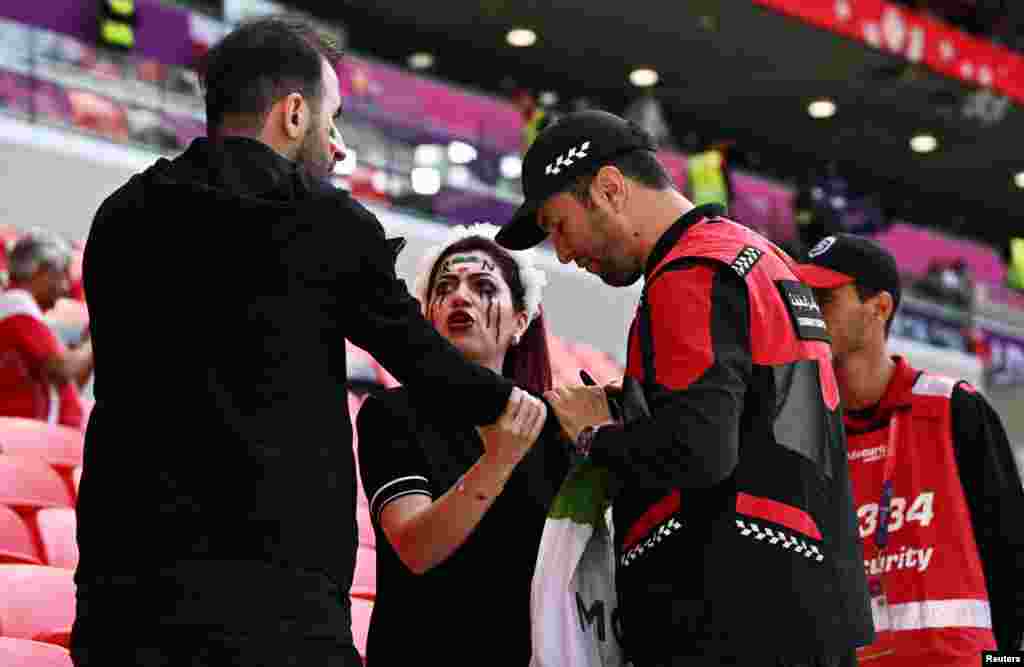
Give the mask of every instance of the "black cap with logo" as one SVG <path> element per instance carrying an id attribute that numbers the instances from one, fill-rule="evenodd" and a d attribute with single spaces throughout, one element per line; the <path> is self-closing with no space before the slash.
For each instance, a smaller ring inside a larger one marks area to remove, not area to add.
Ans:
<path id="1" fill-rule="evenodd" d="M 891 254 L 876 242 L 870 239 L 850 234 L 836 234 L 824 238 L 809 251 L 807 263 L 797 266 L 797 274 L 802 281 L 813 288 L 831 289 L 852 283 L 879 290 L 889 291 L 893 298 L 894 307 L 899 305 L 901 294 L 899 271 L 895 260 Z"/>
<path id="2" fill-rule="evenodd" d="M 522 179 L 525 202 L 497 235 L 495 240 L 504 247 L 514 250 L 526 249 L 543 241 L 547 234 L 540 226 L 536 218 L 537 211 L 549 197 L 565 190 L 581 175 L 594 170 L 622 155 L 635 150 L 657 151 L 653 137 L 637 125 L 608 112 L 589 110 L 567 114 L 543 131 L 528 149 L 523 162 Z"/>

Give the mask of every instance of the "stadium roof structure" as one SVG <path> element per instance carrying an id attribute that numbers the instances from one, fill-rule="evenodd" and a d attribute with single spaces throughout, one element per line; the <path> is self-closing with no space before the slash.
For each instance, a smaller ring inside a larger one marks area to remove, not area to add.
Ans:
<path id="1" fill-rule="evenodd" d="M 760 155 L 763 173 L 800 177 L 799 165 L 838 161 L 843 175 L 859 190 L 880 192 L 887 211 L 911 221 L 982 238 L 1002 247 L 1024 217 L 1024 189 L 1015 184 L 1014 174 L 1024 170 L 1019 138 L 1024 136 L 1024 115 L 1018 105 L 890 53 L 838 35 L 743 0 L 690 0 L 684 3 L 643 0 L 620 3 L 568 0 L 550 3 L 527 0 L 448 0 L 430 4 L 401 0 L 347 0 L 331 5 L 310 0 L 292 0 L 291 4 L 346 24 L 351 48 L 400 63 L 414 51 L 430 51 L 435 57 L 435 76 L 494 91 L 509 77 L 535 90 L 555 89 L 563 100 L 584 95 L 616 113 L 645 92 L 629 84 L 629 73 L 636 67 L 654 68 L 660 76 L 654 91 L 678 140 L 693 130 L 705 141 L 734 140 L 737 146 Z M 506 31 L 524 25 L 539 35 L 533 47 L 515 48 L 505 42 Z M 807 114 L 808 104 L 818 98 L 833 99 L 839 110 L 832 118 L 816 119 Z M 911 151 L 910 139 L 921 132 L 936 136 L 939 148 L 927 154 Z"/>

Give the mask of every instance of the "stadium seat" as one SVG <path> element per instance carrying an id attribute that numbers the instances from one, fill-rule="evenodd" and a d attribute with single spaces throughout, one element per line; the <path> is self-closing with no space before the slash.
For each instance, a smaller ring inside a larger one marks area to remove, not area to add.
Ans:
<path id="1" fill-rule="evenodd" d="M 50 424 L 42 421 L 10 417 L 0 417 L 0 452 L 21 456 L 35 456 L 58 468 L 72 468 L 82 463 L 84 445 L 82 432 L 65 426 Z"/>
<path id="2" fill-rule="evenodd" d="M 72 471 L 73 490 L 76 498 L 78 494 L 82 473 L 82 466 L 76 466 Z"/>
<path id="3" fill-rule="evenodd" d="M 375 532 L 372 525 L 371 518 L 368 505 L 364 502 L 357 502 L 356 511 L 356 516 L 358 527 L 358 531 L 359 545 L 368 547 L 375 548 Z"/>
<path id="4" fill-rule="evenodd" d="M 0 565 L 0 636 L 58 643 L 66 646 L 75 612 L 75 589 L 72 571 L 42 565 Z"/>
<path id="5" fill-rule="evenodd" d="M 353 587 L 350 591 L 350 597 L 355 598 L 372 601 L 376 600 L 376 591 L 377 590 L 363 587 Z"/>
<path id="6" fill-rule="evenodd" d="M 366 658 L 366 645 L 368 632 L 373 606 L 373 602 L 367 599 L 354 597 L 350 597 L 351 601 L 352 632 L 354 643 L 361 657 Z"/>
<path id="7" fill-rule="evenodd" d="M 73 570 L 78 564 L 78 548 L 76 540 L 76 519 L 75 510 L 68 508 L 47 508 L 38 511 L 36 515 L 36 522 L 41 540 L 43 556 L 45 564 L 55 567 Z"/>
<path id="8" fill-rule="evenodd" d="M 30 528 L 20 515 L 12 509 L 0 504 L 0 563 L 42 564 L 35 538 Z"/>
<path id="9" fill-rule="evenodd" d="M 376 592 L 376 549 L 361 545 L 357 549 L 356 565 L 353 578 L 352 588 L 368 589 Z"/>
<path id="10" fill-rule="evenodd" d="M 60 646 L 30 640 L 0 637 L 0 664 L 4 667 L 72 667 L 72 662 L 68 650 Z"/>
<path id="11" fill-rule="evenodd" d="M 598 384 L 604 385 L 613 382 L 618 382 L 622 380 L 624 371 L 613 359 L 606 354 L 587 344 L 581 343 L 572 343 L 568 345 L 570 352 L 575 358 L 577 364 L 588 371 Z"/>
<path id="12" fill-rule="evenodd" d="M 34 509 L 49 507 L 71 507 L 73 502 L 69 487 L 51 466 L 40 459 L 20 456 L 0 455 L 0 503 L 17 509 L 29 508 Z"/>
<path id="13" fill-rule="evenodd" d="M 548 346 L 552 371 L 552 380 L 555 387 L 581 384 L 579 373 L 579 365 L 575 357 L 561 338 L 549 333 L 548 338 Z"/>

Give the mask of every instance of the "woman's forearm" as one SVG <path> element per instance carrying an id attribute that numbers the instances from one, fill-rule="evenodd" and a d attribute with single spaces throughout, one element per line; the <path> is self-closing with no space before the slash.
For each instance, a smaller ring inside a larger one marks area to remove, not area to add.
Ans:
<path id="1" fill-rule="evenodd" d="M 403 520 L 399 519 L 396 526 L 385 525 L 384 532 L 405 565 L 415 573 L 422 574 L 448 559 L 466 540 L 502 491 L 517 462 L 496 460 L 485 453 L 452 488 L 439 498 Z"/>

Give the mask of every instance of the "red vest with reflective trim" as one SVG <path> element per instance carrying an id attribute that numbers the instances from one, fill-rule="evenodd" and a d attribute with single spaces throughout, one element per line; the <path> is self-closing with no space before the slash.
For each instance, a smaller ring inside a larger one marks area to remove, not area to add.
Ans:
<path id="1" fill-rule="evenodd" d="M 954 454 L 950 402 L 956 379 L 922 373 L 903 402 L 910 407 L 896 408 L 896 460 L 893 476 L 893 496 L 890 506 L 888 546 L 880 553 L 875 539 L 879 521 L 878 504 L 894 419 L 884 428 L 861 434 L 848 434 L 849 465 L 864 552 L 866 575 L 871 579 L 879 577 L 886 604 L 872 603 L 877 638 L 874 644 L 858 652 L 860 664 L 869 667 L 978 666 L 981 651 L 996 649 L 984 575 Z"/>
<path id="2" fill-rule="evenodd" d="M 618 578 L 621 606 L 656 615 L 664 598 L 646 591 L 671 589 L 676 617 L 677 640 L 691 650 L 754 652 L 764 655 L 837 655 L 871 640 L 871 622 L 845 456 L 846 448 L 829 342 L 798 336 L 797 314 L 825 329 L 812 294 L 794 276 L 791 259 L 767 239 L 736 223 L 721 218 L 694 223 L 648 276 L 650 288 L 675 268 L 670 264 L 683 259 L 711 260 L 724 272 L 734 271 L 745 283 L 749 308 L 749 338 L 753 364 L 740 421 L 739 463 L 729 478 L 711 488 L 677 489 L 666 496 L 644 496 L 645 490 L 624 489 L 615 501 L 617 540 L 622 540 Z M 649 391 L 660 391 L 658 359 L 654 357 L 654 378 L 645 378 L 639 318 L 630 330 L 627 372 Z M 676 548 L 658 546 L 671 540 L 655 531 L 666 516 L 674 516 L 673 533 L 681 538 Z M 804 290 L 796 297 L 781 287 L 783 283 Z M 680 321 L 679 326 L 703 326 Z"/>
<path id="3" fill-rule="evenodd" d="M 746 276 L 750 306 L 751 333 L 750 338 L 752 358 L 755 364 L 775 366 L 803 359 L 819 360 L 821 386 L 826 404 L 833 411 L 839 403 L 838 390 L 832 365 L 830 344 L 824 342 L 799 340 L 794 334 L 792 327 L 780 326 L 780 322 L 789 322 L 790 316 L 775 284 L 776 280 L 798 281 L 789 265 L 792 260 L 768 240 L 746 228 L 730 221 L 720 220 L 713 223 L 699 223 L 686 232 L 683 238 L 650 273 L 656 277 L 663 266 L 682 258 L 709 258 L 731 265 L 745 246 L 755 247 L 765 254 Z M 639 380 L 643 381 L 643 366 L 638 336 L 631 336 L 627 373 Z"/>

